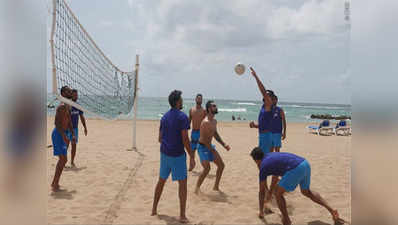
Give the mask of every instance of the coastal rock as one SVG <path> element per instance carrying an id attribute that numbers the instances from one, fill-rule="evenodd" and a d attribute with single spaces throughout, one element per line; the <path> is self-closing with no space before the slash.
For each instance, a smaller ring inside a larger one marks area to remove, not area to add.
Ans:
<path id="1" fill-rule="evenodd" d="M 337 120 L 341 120 L 350 119 L 351 121 L 351 116 L 342 115 L 338 116 L 334 116 L 329 114 L 312 114 L 311 117 L 311 119 L 325 119 L 332 120 L 332 119 Z"/>

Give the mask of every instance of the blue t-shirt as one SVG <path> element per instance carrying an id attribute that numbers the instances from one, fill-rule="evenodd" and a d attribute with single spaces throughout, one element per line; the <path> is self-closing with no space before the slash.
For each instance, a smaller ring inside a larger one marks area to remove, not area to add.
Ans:
<path id="1" fill-rule="evenodd" d="M 160 127 L 161 135 L 162 133 L 161 140 L 161 152 L 169 156 L 176 157 L 180 156 L 184 154 L 184 147 L 182 139 L 181 130 L 188 130 L 190 127 L 189 121 L 187 115 L 183 112 L 179 110 L 172 108 L 162 117 Z"/>
<path id="2" fill-rule="evenodd" d="M 71 116 L 72 124 L 73 128 L 78 128 L 79 116 L 83 114 L 84 113 L 80 110 L 72 106 L 71 112 Z"/>
<path id="3" fill-rule="evenodd" d="M 282 133 L 282 124 L 281 109 L 280 107 L 274 106 L 272 109 L 272 114 L 271 131 L 273 133 Z"/>
<path id="4" fill-rule="evenodd" d="M 273 111 L 265 111 L 265 106 L 264 104 L 261 108 L 258 118 L 258 124 L 259 128 L 258 128 L 260 133 L 264 132 L 265 130 L 269 131 L 271 130 L 272 112 Z"/>
<path id="5" fill-rule="evenodd" d="M 265 155 L 261 163 L 260 168 L 260 173 L 259 177 L 261 181 L 265 180 L 268 176 L 272 175 L 277 176 L 282 176 L 288 171 L 297 167 L 300 163 L 304 161 L 305 159 L 301 157 L 291 153 L 283 152 L 273 152 L 265 154 Z"/>

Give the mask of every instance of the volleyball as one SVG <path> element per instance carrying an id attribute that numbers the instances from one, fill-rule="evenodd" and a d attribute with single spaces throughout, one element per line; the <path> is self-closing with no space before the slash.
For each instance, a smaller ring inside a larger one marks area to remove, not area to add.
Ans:
<path id="1" fill-rule="evenodd" d="M 238 75 L 242 75 L 245 71 L 245 65 L 241 63 L 237 63 L 234 69 L 235 71 Z"/>

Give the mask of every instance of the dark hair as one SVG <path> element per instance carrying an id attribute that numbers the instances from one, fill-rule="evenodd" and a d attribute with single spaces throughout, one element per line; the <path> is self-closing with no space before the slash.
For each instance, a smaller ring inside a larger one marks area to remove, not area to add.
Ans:
<path id="1" fill-rule="evenodd" d="M 175 108 L 177 103 L 181 98 L 181 96 L 182 92 L 178 90 L 175 90 L 171 92 L 168 98 L 169 103 L 172 108 Z"/>
<path id="2" fill-rule="evenodd" d="M 272 96 L 276 96 L 274 92 L 271 90 L 266 90 L 266 92 L 269 96 L 274 97 Z"/>
<path id="3" fill-rule="evenodd" d="M 66 85 L 62 87 L 60 91 L 61 93 L 62 96 L 62 92 L 63 93 L 69 89 L 70 88 Z"/>
<path id="4" fill-rule="evenodd" d="M 206 107 L 206 112 L 209 112 L 209 108 L 211 107 L 212 103 L 214 103 L 214 101 L 213 100 L 209 100 L 208 102 L 207 100 Z"/>
<path id="5" fill-rule="evenodd" d="M 264 154 L 261 148 L 259 147 L 255 147 L 251 152 L 250 154 L 253 159 L 256 160 L 262 160 L 264 156 Z"/>
<path id="6" fill-rule="evenodd" d="M 202 94 L 199 93 L 195 96 L 198 97 L 203 97 Z"/>
<path id="7" fill-rule="evenodd" d="M 77 89 L 73 89 L 72 92 L 73 93 L 78 93 Z"/>

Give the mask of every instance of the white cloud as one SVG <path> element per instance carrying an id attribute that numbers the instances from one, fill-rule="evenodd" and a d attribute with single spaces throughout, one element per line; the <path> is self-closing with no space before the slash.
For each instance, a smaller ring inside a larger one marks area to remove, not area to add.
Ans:
<path id="1" fill-rule="evenodd" d="M 111 27 L 115 24 L 113 22 L 109 21 L 101 21 L 100 23 L 99 21 L 99 26 L 102 27 Z"/>
<path id="2" fill-rule="evenodd" d="M 267 26 L 267 31 L 271 36 L 273 38 L 286 38 L 293 37 L 297 35 L 305 35 L 309 34 L 322 35 L 327 35 L 334 34 L 345 28 L 346 24 L 344 20 L 344 1 L 332 0 L 326 0 L 322 1 L 316 0 L 311 0 L 304 3 L 301 7 L 297 8 L 282 7 L 274 9 L 268 19 Z"/>

